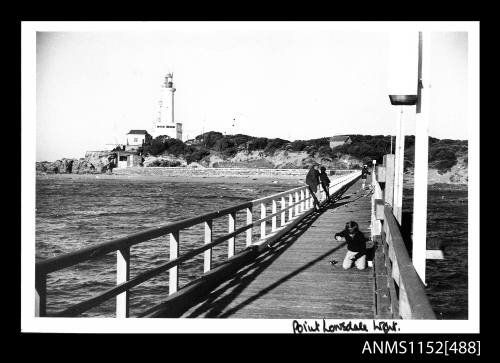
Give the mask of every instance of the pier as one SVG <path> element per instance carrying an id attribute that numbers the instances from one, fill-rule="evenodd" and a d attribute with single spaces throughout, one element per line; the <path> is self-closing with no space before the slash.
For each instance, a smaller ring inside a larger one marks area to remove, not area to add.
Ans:
<path id="1" fill-rule="evenodd" d="M 356 170 L 332 178 L 329 200 L 322 190 L 321 211 L 315 211 L 308 186 L 301 186 L 273 195 L 195 217 L 163 225 L 107 242 L 37 262 L 35 287 L 36 297 L 35 316 L 66 317 L 77 316 L 111 299 L 116 299 L 116 318 L 250 318 L 277 319 L 301 318 L 362 319 L 436 319 L 422 283 L 405 246 L 398 221 L 393 213 L 394 187 L 394 155 L 385 155 L 383 164 L 374 167 L 366 188 L 361 188 L 361 172 Z M 108 254 L 116 254 L 116 286 L 106 291 L 63 310 L 47 313 L 47 276 L 52 273 Z M 347 245 L 333 238 L 334 233 L 343 230 L 346 221 L 357 220 L 362 232 L 370 238 L 367 267 L 363 270 L 341 268 Z M 169 261 L 130 277 L 130 249 L 136 245 L 163 236 L 169 245 Z M 129 310 L 129 290 L 148 280 L 161 276 L 168 284 L 168 294 L 159 302 L 132 317 Z M 179 269 L 182 263 L 202 255 L 203 274 L 181 287 L 179 281 Z M 191 227 L 201 228 L 204 236 L 193 249 L 180 254 L 184 230 Z M 221 218 L 227 220 L 227 233 L 214 239 L 213 222 Z M 227 259 L 215 264 L 211 249 L 223 244 L 227 247 Z M 244 235 L 246 245 L 238 246 L 234 239 Z"/>

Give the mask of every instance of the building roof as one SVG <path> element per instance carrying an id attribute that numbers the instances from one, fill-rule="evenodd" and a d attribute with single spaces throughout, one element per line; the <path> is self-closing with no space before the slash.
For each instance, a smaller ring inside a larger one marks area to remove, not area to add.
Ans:
<path id="1" fill-rule="evenodd" d="M 335 135 L 337 136 L 332 136 L 330 139 L 330 141 L 337 141 L 346 142 L 350 137 L 347 135 Z"/>
<path id="2" fill-rule="evenodd" d="M 149 133 L 145 130 L 130 130 L 128 134 L 147 134 Z"/>

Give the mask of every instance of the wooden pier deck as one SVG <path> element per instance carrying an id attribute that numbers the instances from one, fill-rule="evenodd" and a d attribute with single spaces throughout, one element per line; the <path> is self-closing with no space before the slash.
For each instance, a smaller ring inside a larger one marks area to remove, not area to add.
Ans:
<path id="1" fill-rule="evenodd" d="M 314 212 L 302 220 L 296 228 L 260 256 L 255 261 L 239 270 L 231 279 L 225 282 L 209 294 L 202 301 L 185 312 L 181 317 L 188 318 L 289 318 L 331 319 L 368 318 L 375 318 L 375 284 L 372 267 L 368 267 L 361 271 L 353 267 L 347 271 L 342 268 L 342 263 L 346 250 L 346 243 L 334 240 L 334 233 L 342 230 L 348 220 L 356 220 L 365 236 L 370 237 L 371 193 L 369 189 L 361 190 L 361 180 L 357 180 L 340 199 L 328 206 L 321 212 Z M 338 261 L 336 265 L 330 265 L 331 260 Z"/>

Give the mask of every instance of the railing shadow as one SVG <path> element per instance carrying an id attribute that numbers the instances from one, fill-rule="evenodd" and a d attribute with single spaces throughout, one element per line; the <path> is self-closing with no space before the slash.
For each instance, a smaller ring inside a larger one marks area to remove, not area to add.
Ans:
<path id="1" fill-rule="evenodd" d="M 306 269 L 317 263 L 346 244 L 344 243 L 330 250 L 279 280 L 243 302 L 225 312 L 223 310 L 261 274 L 270 265 L 291 246 L 295 243 L 298 239 L 314 222 L 327 208 L 317 212 L 313 212 L 302 220 L 298 225 L 289 232 L 268 250 L 259 256 L 253 262 L 242 269 L 229 280 L 220 285 L 219 288 L 211 292 L 200 306 L 196 307 L 197 308 L 183 317 L 194 318 L 203 314 L 207 318 L 227 318 L 235 312 L 253 301 L 266 294 L 284 282 Z M 333 201 L 327 204 L 336 204 Z"/>

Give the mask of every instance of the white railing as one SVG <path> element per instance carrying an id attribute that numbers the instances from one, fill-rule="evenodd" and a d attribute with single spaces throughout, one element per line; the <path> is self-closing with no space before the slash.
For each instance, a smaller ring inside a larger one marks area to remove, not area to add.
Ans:
<path id="1" fill-rule="evenodd" d="M 36 299 L 35 316 L 47 316 L 46 305 L 47 293 L 46 289 L 47 275 L 65 268 L 115 252 L 117 256 L 117 285 L 91 298 L 65 309 L 50 314 L 50 316 L 76 316 L 116 296 L 116 317 L 129 317 L 129 290 L 134 287 L 168 270 L 169 276 L 169 296 L 179 291 L 178 267 L 181 263 L 203 254 L 204 274 L 212 270 L 212 248 L 227 241 L 227 255 L 229 259 L 235 255 L 235 236 L 246 233 L 246 248 L 252 247 L 260 250 L 266 247 L 271 239 L 284 231 L 313 210 L 312 198 L 306 185 L 286 191 L 214 212 L 153 228 L 117 239 L 41 261 L 36 263 Z M 152 269 L 141 273 L 130 279 L 130 247 L 152 239 L 169 235 L 169 261 Z M 197 225 L 204 225 L 204 239 L 201 246 L 179 256 L 182 230 Z M 331 196 L 360 177 L 360 171 L 333 179 L 330 189 Z M 228 216 L 228 229 L 226 234 L 213 240 L 213 220 Z M 246 211 L 246 217 L 243 226 L 237 228 L 236 213 L 239 211 Z M 260 207 L 260 218 L 254 221 L 254 211 Z M 260 227 L 258 238 L 254 240 L 254 227 Z M 272 223 L 270 233 L 266 233 L 268 223 Z M 266 213 L 270 205 L 271 214 Z"/>

